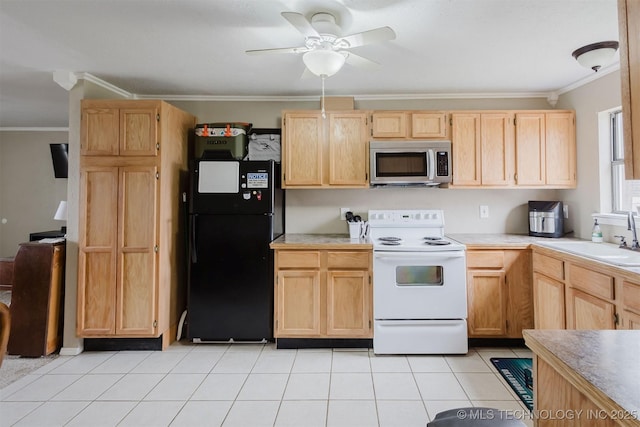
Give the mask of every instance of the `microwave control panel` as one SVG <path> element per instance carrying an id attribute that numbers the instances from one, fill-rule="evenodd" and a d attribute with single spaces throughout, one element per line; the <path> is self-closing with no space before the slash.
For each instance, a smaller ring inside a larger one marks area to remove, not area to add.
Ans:
<path id="1" fill-rule="evenodd" d="M 444 151 L 436 151 L 436 170 L 437 176 L 449 176 L 449 165 L 448 152 Z"/>

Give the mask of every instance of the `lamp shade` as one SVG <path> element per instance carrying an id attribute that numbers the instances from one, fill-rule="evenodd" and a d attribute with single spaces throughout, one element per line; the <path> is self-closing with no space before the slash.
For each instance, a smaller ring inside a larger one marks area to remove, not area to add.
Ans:
<path id="1" fill-rule="evenodd" d="M 335 51 L 326 49 L 318 49 L 307 52 L 303 56 L 303 61 L 306 67 L 315 75 L 327 77 L 332 76 L 340 70 L 344 64 L 346 59 L 344 55 Z"/>
<path id="2" fill-rule="evenodd" d="M 65 201 L 60 201 L 59 205 L 54 216 L 54 219 L 57 220 L 66 221 L 67 219 L 67 202 Z"/>
<path id="3" fill-rule="evenodd" d="M 597 72 L 601 67 L 611 62 L 618 48 L 619 44 L 617 41 L 607 41 L 590 44 L 573 51 L 572 55 L 577 61 L 581 65 L 587 68 L 589 68 Z"/>

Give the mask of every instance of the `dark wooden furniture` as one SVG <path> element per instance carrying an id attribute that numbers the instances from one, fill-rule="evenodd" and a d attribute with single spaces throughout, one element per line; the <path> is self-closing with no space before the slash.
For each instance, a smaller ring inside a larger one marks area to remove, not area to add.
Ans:
<path id="1" fill-rule="evenodd" d="M 0 290 L 11 290 L 13 285 L 14 257 L 7 257 L 5 258 L 0 258 Z"/>
<path id="2" fill-rule="evenodd" d="M 65 242 L 51 243 L 30 242 L 20 244 L 14 263 L 14 281 L 10 308 L 11 320 L 11 327 L 8 345 L 8 354 L 29 357 L 37 357 L 47 355 L 57 350 L 61 343 L 62 327 L 62 304 L 64 288 Z"/>
<path id="3" fill-rule="evenodd" d="M 7 347 L 10 330 L 10 310 L 8 306 L 4 303 L 0 301 L 0 367 L 7 349 Z"/>
<path id="4" fill-rule="evenodd" d="M 47 238 L 61 238 L 65 236 L 65 233 L 60 230 L 53 230 L 51 231 L 47 231 L 30 233 L 29 238 L 30 241 L 38 241 Z"/>

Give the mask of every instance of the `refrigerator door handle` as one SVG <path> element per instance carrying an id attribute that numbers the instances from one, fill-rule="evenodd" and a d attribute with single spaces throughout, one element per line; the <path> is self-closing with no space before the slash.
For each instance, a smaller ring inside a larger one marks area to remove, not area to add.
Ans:
<path id="1" fill-rule="evenodd" d="M 197 222 L 197 215 L 192 215 L 190 219 L 191 223 L 190 225 L 191 231 L 191 262 L 194 264 L 198 263 L 197 262 L 197 246 L 196 242 L 197 236 L 197 232 L 196 228 Z"/>

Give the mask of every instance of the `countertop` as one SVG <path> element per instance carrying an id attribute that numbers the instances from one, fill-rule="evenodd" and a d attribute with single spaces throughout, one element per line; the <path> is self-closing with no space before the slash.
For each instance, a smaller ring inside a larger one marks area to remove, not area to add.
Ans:
<path id="1" fill-rule="evenodd" d="M 526 249 L 532 244 L 542 241 L 548 240 L 550 238 L 530 236 L 527 234 L 500 234 L 493 233 L 489 234 L 477 233 L 458 233 L 449 234 L 445 234 L 450 238 L 466 245 L 468 250 L 476 246 L 484 248 L 489 247 L 512 249 Z M 552 240 L 575 240 L 574 238 L 566 237 Z"/>
<path id="2" fill-rule="evenodd" d="M 523 330 L 526 345 L 537 355 L 541 357 L 569 381 L 573 383 L 578 382 L 577 386 L 583 394 L 608 406 L 610 410 L 624 410 L 636 418 L 628 425 L 640 425 L 640 330 Z"/>
<path id="3" fill-rule="evenodd" d="M 349 249 L 370 250 L 374 247 L 368 239 L 350 239 L 348 234 L 292 234 L 288 233 L 281 236 L 274 240 L 269 246 L 273 249 L 307 249 L 312 247 L 318 249 Z"/>

